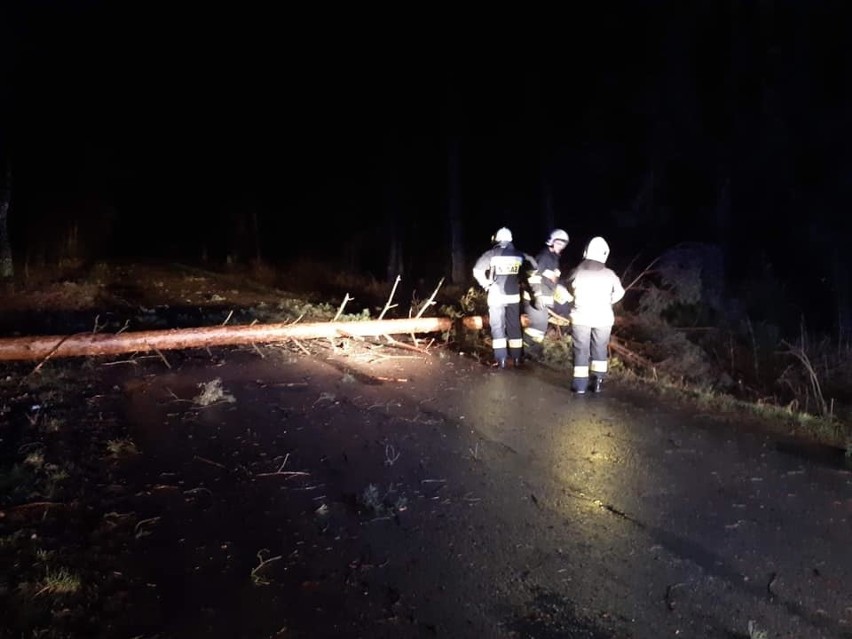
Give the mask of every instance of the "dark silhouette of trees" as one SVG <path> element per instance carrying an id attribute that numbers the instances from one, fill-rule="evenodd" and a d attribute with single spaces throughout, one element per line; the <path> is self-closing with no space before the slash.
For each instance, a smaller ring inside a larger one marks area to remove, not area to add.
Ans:
<path id="1" fill-rule="evenodd" d="M 0 279 L 8 279 L 14 276 L 14 268 L 10 235 L 8 221 L 11 198 L 12 177 L 10 164 L 7 160 L 2 184 L 0 184 Z"/>

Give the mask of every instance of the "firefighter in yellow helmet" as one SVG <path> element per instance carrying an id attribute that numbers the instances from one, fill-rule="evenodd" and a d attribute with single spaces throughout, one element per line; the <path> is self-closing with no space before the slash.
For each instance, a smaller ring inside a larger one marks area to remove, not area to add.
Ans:
<path id="1" fill-rule="evenodd" d="M 535 257 L 536 266 L 528 275 L 529 290 L 523 291 L 524 311 L 529 321 L 524 330 L 524 349 L 526 354 L 535 359 L 541 356 L 549 319 L 549 309 L 562 316 L 567 316 L 569 309 L 569 294 L 559 281 L 561 275 L 560 264 L 560 255 L 570 241 L 566 230 L 556 229 L 550 233 L 543 250 Z"/>
<path id="2" fill-rule="evenodd" d="M 520 299 L 522 268 L 527 256 L 514 247 L 512 233 L 508 228 L 504 227 L 498 230 L 492 238 L 494 246 L 479 257 L 473 268 L 474 279 L 488 292 L 489 321 L 494 359 L 499 368 L 506 368 L 507 358 L 511 357 L 515 366 L 520 366 L 523 346 L 520 317 Z"/>
<path id="3" fill-rule="evenodd" d="M 573 270 L 568 279 L 568 288 L 573 298 L 573 305 L 570 314 L 574 361 L 572 391 L 581 395 L 588 390 L 591 375 L 591 390 L 599 393 L 608 368 L 608 346 L 614 321 L 613 305 L 622 299 L 625 292 L 619 277 L 605 265 L 610 249 L 603 237 L 593 237 L 585 248 L 583 261 Z"/>

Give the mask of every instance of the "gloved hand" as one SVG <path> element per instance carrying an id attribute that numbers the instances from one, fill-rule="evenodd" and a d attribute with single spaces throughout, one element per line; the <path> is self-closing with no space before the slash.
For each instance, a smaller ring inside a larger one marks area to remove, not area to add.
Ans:
<path id="1" fill-rule="evenodd" d="M 573 295 L 569 292 L 567 288 L 559 284 L 554 291 L 554 302 L 557 304 L 564 304 L 573 301 Z"/>

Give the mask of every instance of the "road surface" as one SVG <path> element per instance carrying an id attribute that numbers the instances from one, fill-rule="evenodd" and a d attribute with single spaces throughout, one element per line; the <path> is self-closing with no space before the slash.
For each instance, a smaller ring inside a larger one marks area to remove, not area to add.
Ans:
<path id="1" fill-rule="evenodd" d="M 310 356 L 267 347 L 262 358 L 250 350 L 194 354 L 169 372 L 154 362 L 122 381 L 124 417 L 141 454 L 120 480 L 132 488 L 126 506 L 153 522 L 128 550 L 126 570 L 140 582 L 128 623 L 139 635 L 167 637 L 761 637 L 852 637 L 852 473 L 841 456 L 820 458 L 803 447 L 787 444 L 741 419 L 674 405 L 612 380 L 601 395 L 573 396 L 566 375 L 539 367 L 497 372 L 463 355 L 440 353 L 427 357 L 395 349 L 331 350 Z M 199 391 L 215 383 L 224 397 L 209 405 L 198 405 Z"/>

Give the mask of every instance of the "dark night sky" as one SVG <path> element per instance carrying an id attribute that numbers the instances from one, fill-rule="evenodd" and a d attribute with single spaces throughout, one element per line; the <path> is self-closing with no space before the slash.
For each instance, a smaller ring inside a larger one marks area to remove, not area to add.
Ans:
<path id="1" fill-rule="evenodd" d="M 232 250 L 252 213 L 257 216 L 266 258 L 284 259 L 310 253 L 336 260 L 347 251 L 371 255 L 361 263 L 383 275 L 389 210 L 403 223 L 408 263 L 414 273 L 447 270 L 447 142 L 453 132 L 460 142 L 465 238 L 471 257 L 485 249 L 495 228 L 510 225 L 522 249 L 537 252 L 548 229 L 542 211 L 542 184 L 550 188 L 555 222 L 573 235 L 567 258 L 577 259 L 585 239 L 599 233 L 611 240 L 615 265 L 683 241 L 712 241 L 724 246 L 733 268 L 749 269 L 766 260 L 795 286 L 804 262 L 808 278 L 849 289 L 834 272 L 848 268 L 849 208 L 852 185 L 850 62 L 844 3 L 703 1 L 691 2 L 624 2 L 572 10 L 568 16 L 500 14 L 458 15 L 425 5 L 397 15 L 384 11 L 260 9 L 242 4 L 175 9 L 170 3 L 30 2 L 2 10 L 2 151 L 13 163 L 12 239 L 18 252 L 45 250 L 65 235 L 70 220 L 77 220 L 89 255 L 161 254 L 195 259 L 202 243 L 218 256 Z"/>

